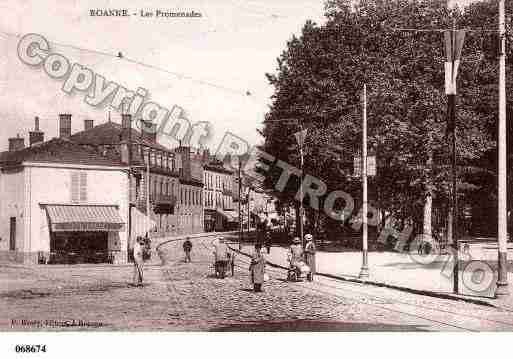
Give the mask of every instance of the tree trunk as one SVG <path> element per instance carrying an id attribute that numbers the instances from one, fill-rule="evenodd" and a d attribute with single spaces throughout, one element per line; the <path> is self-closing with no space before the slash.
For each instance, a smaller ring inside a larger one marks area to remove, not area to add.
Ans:
<path id="1" fill-rule="evenodd" d="M 294 235 L 298 237 L 300 236 L 300 216 L 299 212 L 300 210 L 300 206 L 298 202 L 296 202 L 294 203 L 295 213 L 295 220 L 296 218 L 295 227 L 295 231 Z"/>
<path id="2" fill-rule="evenodd" d="M 426 195 L 425 204 L 424 203 L 423 226 L 423 234 L 425 239 L 430 240 L 432 237 L 432 196 L 431 191 L 428 191 Z"/>
<path id="3" fill-rule="evenodd" d="M 433 158 L 433 154 L 431 150 L 429 150 L 428 158 L 426 164 L 428 175 L 427 173 L 426 188 L 426 194 L 423 215 L 423 236 L 427 241 L 431 241 L 432 237 L 432 213 L 433 191 L 431 177 L 431 173 Z"/>

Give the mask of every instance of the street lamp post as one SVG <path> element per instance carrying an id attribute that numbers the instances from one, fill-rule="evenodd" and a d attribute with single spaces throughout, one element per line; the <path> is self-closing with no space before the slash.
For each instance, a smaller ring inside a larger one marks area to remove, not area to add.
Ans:
<path id="1" fill-rule="evenodd" d="M 500 45 L 499 68 L 499 103 L 498 136 L 498 274 L 496 294 L 497 297 L 504 297 L 509 295 L 508 281 L 507 276 L 507 179 L 507 167 L 506 144 L 506 92 L 505 69 L 505 5 L 504 0 L 499 0 L 499 29 Z"/>
<path id="2" fill-rule="evenodd" d="M 368 213 L 367 194 L 367 113 L 366 108 L 367 104 L 366 93 L 366 84 L 364 84 L 363 91 L 363 110 L 362 133 L 362 203 L 362 227 L 362 265 L 359 277 L 362 278 L 369 278 L 368 255 L 368 238 L 367 217 Z"/>

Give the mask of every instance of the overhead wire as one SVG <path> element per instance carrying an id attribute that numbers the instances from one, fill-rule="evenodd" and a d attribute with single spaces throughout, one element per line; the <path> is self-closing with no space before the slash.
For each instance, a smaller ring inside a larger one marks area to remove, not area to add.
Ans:
<path id="1" fill-rule="evenodd" d="M 248 97 L 249 90 L 244 90 L 236 89 L 214 83 L 214 82 L 196 78 L 187 74 L 173 71 L 154 65 L 126 57 L 121 53 L 115 54 L 103 51 L 81 47 L 75 45 L 52 41 L 49 42 L 58 46 L 70 48 L 74 49 L 78 51 L 92 53 L 118 59 L 157 71 L 169 74 L 183 81 L 183 79 L 198 83 L 205 86 L 211 87 L 241 96 Z M 0 30 L 0 34 L 19 38 L 23 36 L 19 34 L 11 33 Z"/>

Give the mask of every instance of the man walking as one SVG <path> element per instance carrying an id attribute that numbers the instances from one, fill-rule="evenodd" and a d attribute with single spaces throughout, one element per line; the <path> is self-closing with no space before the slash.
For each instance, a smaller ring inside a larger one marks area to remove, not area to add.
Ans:
<path id="1" fill-rule="evenodd" d="M 191 242 L 189 237 L 187 237 L 183 244 L 183 249 L 185 253 L 185 262 L 191 262 L 191 258 L 192 242 Z"/>
<path id="2" fill-rule="evenodd" d="M 313 236 L 310 234 L 306 234 L 305 237 L 307 244 L 306 242 L 305 251 L 305 257 L 306 263 L 310 268 L 310 272 L 307 277 L 308 281 L 313 281 L 313 276 L 315 275 L 316 269 L 316 265 L 315 256 L 316 250 L 315 245 L 313 241 Z"/>
<path id="3" fill-rule="evenodd" d="M 134 286 L 142 286 L 143 280 L 143 251 L 144 239 L 139 236 L 134 243 L 133 249 L 134 267 L 134 271 L 133 282 Z"/>

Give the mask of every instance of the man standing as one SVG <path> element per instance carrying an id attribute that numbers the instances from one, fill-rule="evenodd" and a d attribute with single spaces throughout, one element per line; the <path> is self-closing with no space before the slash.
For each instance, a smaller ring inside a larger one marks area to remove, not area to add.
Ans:
<path id="1" fill-rule="evenodd" d="M 306 234 L 305 237 L 306 243 L 307 241 L 305 248 L 305 257 L 306 263 L 310 268 L 310 272 L 307 277 L 308 281 L 313 281 L 313 276 L 315 275 L 316 269 L 316 265 L 315 256 L 316 250 L 315 245 L 313 241 L 313 236 L 310 234 Z"/>
<path id="2" fill-rule="evenodd" d="M 266 232 L 265 239 L 265 245 L 267 252 L 267 254 L 270 254 L 271 242 L 271 236 L 270 232 Z"/>
<path id="3" fill-rule="evenodd" d="M 190 254 L 192 249 L 192 242 L 191 242 L 189 237 L 187 237 L 183 244 L 183 249 L 185 253 L 185 262 L 191 262 L 191 258 Z"/>
<path id="4" fill-rule="evenodd" d="M 134 273 L 133 280 L 134 286 L 142 286 L 143 280 L 143 251 L 144 239 L 141 237 L 137 237 L 133 247 L 134 269 Z"/>
<path id="5" fill-rule="evenodd" d="M 254 292 L 261 292 L 262 290 L 261 288 L 264 281 L 265 266 L 266 262 L 261 250 L 261 244 L 256 242 L 255 246 L 255 250 L 252 256 L 249 268 L 251 281 L 254 287 Z"/>

